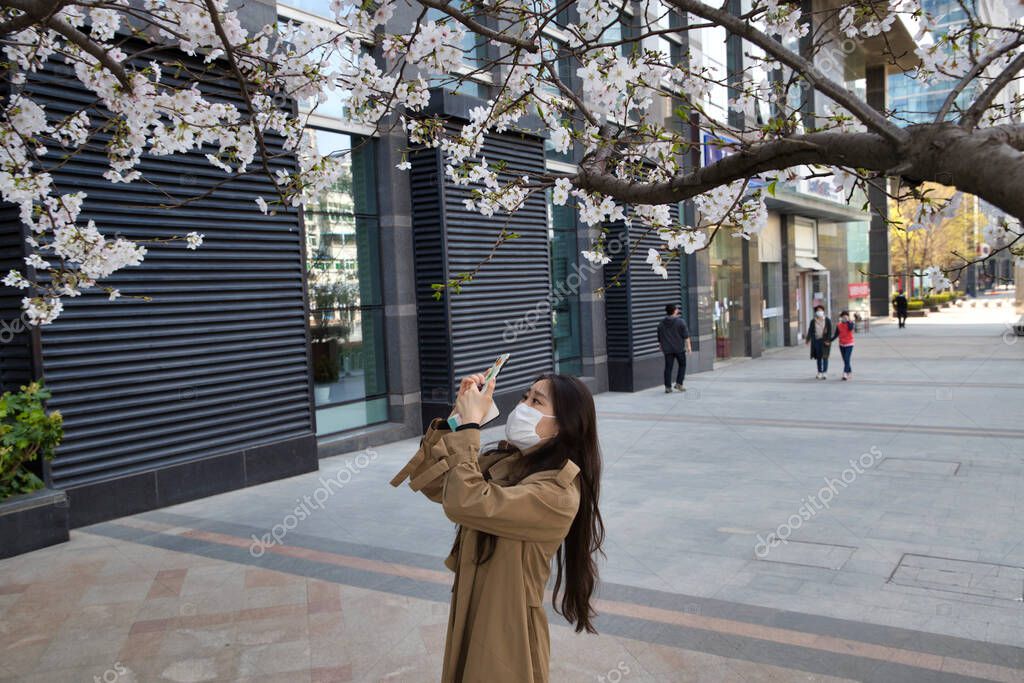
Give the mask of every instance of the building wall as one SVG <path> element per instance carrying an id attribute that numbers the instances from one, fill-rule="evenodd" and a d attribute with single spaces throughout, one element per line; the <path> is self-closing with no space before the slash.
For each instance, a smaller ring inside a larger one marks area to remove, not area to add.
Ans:
<path id="1" fill-rule="evenodd" d="M 422 148 L 411 155 L 412 220 L 416 271 L 416 292 L 423 423 L 448 414 L 460 377 L 487 369 L 500 352 L 512 354 L 502 373 L 495 400 L 503 412 L 512 406 L 534 377 L 553 370 L 549 243 L 545 197 L 534 193 L 513 216 L 499 215 L 489 218 L 467 210 L 462 201 L 471 197 L 470 188 L 454 186 L 444 175 L 442 151 Z M 487 137 L 482 153 L 492 165 L 506 162 L 503 180 L 544 171 L 543 140 L 512 132 Z M 474 279 L 457 291 L 450 289 L 435 299 L 433 286 L 475 271 Z M 438 104 L 450 113 L 469 103 L 449 93 L 437 92 Z M 507 242 L 491 255 L 496 240 L 504 228 L 520 236 Z"/>
<path id="2" fill-rule="evenodd" d="M 636 257 L 663 243 L 659 236 L 647 234 L 645 228 L 635 224 L 630 228 L 618 223 L 610 228 L 608 239 L 622 245 L 605 269 L 606 305 L 606 329 L 608 354 L 609 388 L 614 391 L 634 391 L 662 384 L 663 356 L 657 344 L 657 326 L 665 314 L 665 306 L 670 303 L 681 303 L 682 294 L 679 261 L 674 259 L 667 264 L 668 277 L 663 278 L 652 271 L 650 266 Z M 639 245 L 630 255 L 628 245 L 635 244 L 639 239 Z M 613 285 L 613 279 L 617 274 L 620 285 Z M 628 254 L 629 262 L 623 269 Z"/>
<path id="3" fill-rule="evenodd" d="M 302 223 L 296 210 L 283 210 L 265 217 L 253 201 L 258 195 L 274 196 L 269 179 L 257 174 L 218 185 L 225 175 L 196 153 L 168 158 L 145 158 L 140 167 L 146 178 L 155 184 L 112 185 L 102 177 L 106 156 L 90 151 L 76 155 L 53 173 L 59 191 L 84 190 L 88 195 L 80 220 L 94 219 L 105 233 L 142 241 L 199 231 L 206 239 L 198 251 L 187 251 L 182 242 L 151 244 L 143 266 L 122 270 L 102 283 L 120 290 L 124 298 L 112 304 L 102 290 L 66 299 L 64 312 L 56 322 L 35 331 L 33 374 L 44 379 L 54 395 L 48 406 L 64 414 L 65 439 L 44 472 L 47 485 L 69 491 L 71 524 L 77 526 L 317 469 L 304 293 Z M 93 99 L 53 71 L 30 76 L 26 88 L 51 116 L 65 116 Z M 12 257 L 22 228 L 15 214 L 3 212 L 2 234 Z M 219 98 L 236 99 L 226 79 L 202 87 Z M 197 196 L 216 186 L 212 195 L 169 210 L 160 205 Z M 23 367 L 4 375 L 5 389 L 24 379 Z M 272 162 L 274 168 L 289 169 L 294 162 L 286 156 Z M 4 359 L 25 359 L 24 348 L 4 354 Z M 281 151 L 282 139 L 267 139 L 271 152 Z"/>

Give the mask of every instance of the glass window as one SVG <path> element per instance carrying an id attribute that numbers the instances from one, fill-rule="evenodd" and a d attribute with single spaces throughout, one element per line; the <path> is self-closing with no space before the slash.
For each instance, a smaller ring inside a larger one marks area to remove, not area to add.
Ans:
<path id="1" fill-rule="evenodd" d="M 747 355 L 744 330 L 746 314 L 743 304 L 744 281 L 742 271 L 742 255 L 743 241 L 730 235 L 730 230 L 722 229 L 717 232 L 710 246 L 710 259 L 713 300 L 713 318 L 716 340 L 716 358 L 722 359 Z"/>
<path id="2" fill-rule="evenodd" d="M 557 372 L 578 376 L 582 374 L 582 366 L 579 311 L 579 293 L 581 285 L 578 270 L 574 268 L 578 254 L 575 218 L 575 209 L 570 205 L 556 206 L 551 203 L 549 194 L 548 210 L 549 232 L 551 243 L 552 315 L 555 367 Z"/>
<path id="3" fill-rule="evenodd" d="M 380 280 L 380 259 L 373 140 L 330 131 L 309 129 L 309 144 L 322 155 L 335 155 L 342 161 L 343 170 L 334 184 L 311 199 L 304 210 L 308 296 L 310 304 L 311 355 L 318 434 L 326 434 L 387 420 L 386 381 L 384 351 L 384 324 Z"/>
<path id="4" fill-rule="evenodd" d="M 766 348 L 775 348 L 783 346 L 783 294 L 781 262 L 766 262 L 762 264 L 763 315 L 764 325 L 763 343 Z"/>
<path id="5" fill-rule="evenodd" d="M 560 57 L 555 64 L 557 74 L 560 81 L 570 88 L 574 88 L 570 57 L 566 55 Z M 544 144 L 546 159 L 574 163 L 573 145 L 570 144 L 569 149 L 564 153 L 557 152 L 549 139 L 545 139 Z M 561 96 L 561 91 L 551 83 L 546 83 L 543 88 L 553 94 Z M 555 41 L 551 41 L 554 48 L 559 54 L 563 54 L 564 44 Z"/>
<path id="6" fill-rule="evenodd" d="M 488 89 L 485 84 L 468 79 L 460 80 L 448 75 L 433 74 L 427 79 L 431 87 L 441 87 L 454 93 L 473 96 L 482 99 L 488 99 Z M 470 69 L 478 69 L 483 67 L 487 62 L 486 40 L 466 29 L 461 47 L 463 51 L 462 64 Z M 438 22 L 447 18 L 447 22 L 455 22 L 448 15 L 436 9 L 428 8 L 425 20 Z M 457 0 L 454 4 L 458 9 L 466 11 L 470 14 L 474 14 L 472 7 L 464 0 Z"/>
<path id="7" fill-rule="evenodd" d="M 331 7 L 331 0 L 282 0 L 281 5 L 287 6 L 300 9 L 311 14 L 330 18 L 334 18 L 335 14 Z"/>

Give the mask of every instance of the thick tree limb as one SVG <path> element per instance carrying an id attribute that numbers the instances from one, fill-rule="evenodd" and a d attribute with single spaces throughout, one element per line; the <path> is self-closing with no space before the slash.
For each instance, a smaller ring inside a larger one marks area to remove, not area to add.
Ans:
<path id="1" fill-rule="evenodd" d="M 598 159 L 584 160 L 574 181 L 579 187 L 611 196 L 622 202 L 638 204 L 668 204 L 688 199 L 717 187 L 758 174 L 808 164 L 820 164 L 859 168 L 881 172 L 896 165 L 899 159 L 899 152 L 887 139 L 876 133 L 850 133 L 827 132 L 799 135 L 759 144 L 728 156 L 710 165 L 679 174 L 667 181 L 656 183 L 642 183 L 620 178 L 606 171 Z"/>
<path id="2" fill-rule="evenodd" d="M 698 0 L 665 0 L 670 4 L 681 10 L 692 13 L 725 28 L 730 32 L 760 47 L 783 64 L 798 72 L 809 84 L 843 107 L 870 129 L 897 144 L 906 141 L 906 133 L 859 97 L 844 87 L 826 76 L 805 58 L 787 49 L 780 43 L 729 12 L 711 7 Z"/>
<path id="3" fill-rule="evenodd" d="M 987 128 L 977 131 L 976 135 L 997 140 L 1019 151 L 1024 151 L 1024 124 L 1007 124 Z"/>

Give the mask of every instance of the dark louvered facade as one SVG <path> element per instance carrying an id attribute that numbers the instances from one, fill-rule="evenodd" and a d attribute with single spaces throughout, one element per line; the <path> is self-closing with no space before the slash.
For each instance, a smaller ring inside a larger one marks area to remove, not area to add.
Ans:
<path id="1" fill-rule="evenodd" d="M 410 174 L 420 348 L 419 353 L 424 422 L 449 411 L 459 377 L 486 369 L 500 352 L 509 352 L 512 356 L 502 372 L 497 404 L 506 410 L 535 376 L 553 370 L 553 356 L 550 306 L 551 280 L 546 206 L 543 195 L 533 193 L 523 207 L 511 215 L 497 214 L 489 219 L 467 209 L 463 201 L 472 197 L 469 188 L 457 186 L 444 176 L 443 156 L 437 149 L 422 149 L 413 154 Z M 502 180 L 544 172 L 543 140 L 524 134 L 489 135 L 481 153 L 491 167 L 503 164 Z M 458 293 L 448 292 L 436 299 L 432 286 L 477 270 L 473 280 Z M 503 229 L 519 235 L 494 252 L 494 245 Z"/>
<path id="2" fill-rule="evenodd" d="M 610 238 L 618 243 L 636 245 L 629 257 L 631 262 L 623 270 L 623 262 L 629 252 L 624 248 L 612 257 L 612 262 L 605 267 L 607 292 L 606 311 L 609 387 L 612 391 L 634 391 L 655 385 L 660 382 L 663 358 L 658 346 L 656 331 L 658 324 L 665 314 L 665 304 L 680 303 L 682 298 L 679 260 L 673 259 L 667 263 L 668 278 L 664 278 L 653 272 L 650 266 L 644 262 L 649 249 L 664 246 L 664 241 L 645 228 L 635 224 L 629 228 L 619 223 L 610 230 Z M 617 275 L 618 285 L 612 282 Z"/>
<path id="3" fill-rule="evenodd" d="M 93 219 L 105 234 L 145 242 L 196 231 L 206 235 L 202 248 L 189 252 L 182 241 L 150 245 L 143 266 L 124 269 L 102 284 L 119 290 L 123 298 L 111 303 L 101 290 L 65 300 L 65 310 L 55 323 L 36 330 L 32 345 L 24 334 L 3 346 L 3 388 L 15 388 L 33 374 L 44 377 L 54 396 L 49 405 L 64 415 L 65 439 L 45 472 L 48 485 L 68 491 L 75 526 L 317 469 L 317 458 L 311 406 L 300 215 L 292 210 L 265 217 L 253 202 L 258 195 L 272 196 L 274 189 L 264 174 L 229 181 L 200 154 L 145 159 L 140 167 L 146 180 L 114 185 L 102 177 L 108 161 L 99 149 L 75 154 L 53 174 L 59 192 L 85 191 L 87 196 L 81 220 Z M 30 77 L 27 89 L 52 117 L 64 117 L 92 101 L 59 72 Z M 14 267 L 22 255 L 21 227 L 14 212 L 3 211 L 3 267 Z M 0 305 L 6 320 L 17 319 L 21 293 L 6 287 Z M 282 140 L 269 138 L 270 153 L 280 152 Z M 227 88 L 209 94 L 215 97 L 238 97 Z M 288 168 L 286 158 L 273 162 L 275 168 Z"/>

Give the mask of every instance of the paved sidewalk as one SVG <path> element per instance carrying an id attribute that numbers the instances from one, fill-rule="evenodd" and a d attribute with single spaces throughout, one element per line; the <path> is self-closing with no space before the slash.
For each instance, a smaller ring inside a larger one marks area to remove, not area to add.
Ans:
<path id="1" fill-rule="evenodd" d="M 602 509 L 608 531 L 597 622 L 601 636 L 579 636 L 553 618 L 552 682 L 566 681 L 929 681 L 1024 681 L 1024 410 L 1024 340 L 1003 335 L 1014 316 L 1005 297 L 994 297 L 987 307 L 952 309 L 909 321 L 907 330 L 880 323 L 856 340 L 853 382 L 841 382 L 835 361 L 828 382 L 817 381 L 805 348 L 786 349 L 689 378 L 687 392 L 665 395 L 661 389 L 596 397 L 605 463 Z M 454 530 L 436 505 L 406 489 L 392 490 L 386 483 L 417 446 L 413 440 L 322 461 L 320 472 L 78 530 L 68 544 L 0 562 L 0 681 L 431 681 L 439 678 L 451 577 L 441 564 Z"/>

